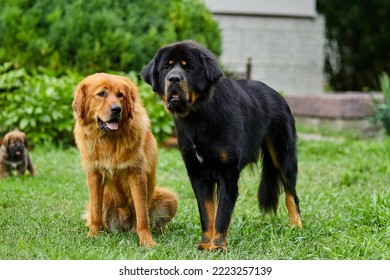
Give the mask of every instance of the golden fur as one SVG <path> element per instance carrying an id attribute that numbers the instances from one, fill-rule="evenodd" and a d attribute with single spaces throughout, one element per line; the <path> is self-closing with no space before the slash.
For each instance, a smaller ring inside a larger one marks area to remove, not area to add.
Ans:
<path id="1" fill-rule="evenodd" d="M 12 174 L 15 169 L 18 175 L 24 175 L 27 169 L 33 177 L 35 174 L 35 170 L 30 157 L 28 150 L 27 138 L 25 133 L 16 129 L 15 130 L 8 132 L 4 137 L 3 141 L 0 145 L 0 178 L 4 178 Z"/>
<path id="2" fill-rule="evenodd" d="M 172 219 L 176 212 L 177 206 L 177 198 L 174 193 L 166 189 L 155 187 L 155 176 L 158 152 L 156 141 L 150 131 L 148 116 L 138 97 L 136 86 L 126 77 L 100 73 L 86 77 L 77 87 L 74 94 L 73 108 L 76 121 L 74 131 L 75 140 L 80 153 L 83 168 L 87 173 L 87 181 L 89 189 L 89 202 L 87 208 L 87 225 L 89 229 L 88 236 L 95 236 L 101 228 L 111 231 L 122 230 L 136 230 L 139 236 L 140 244 L 151 246 L 155 245 L 150 230 L 151 221 L 159 231 Z"/>

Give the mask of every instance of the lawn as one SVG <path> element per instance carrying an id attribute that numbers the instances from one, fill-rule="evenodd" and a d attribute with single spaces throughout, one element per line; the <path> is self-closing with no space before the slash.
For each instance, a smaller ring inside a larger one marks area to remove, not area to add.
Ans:
<path id="1" fill-rule="evenodd" d="M 97 238 L 86 238 L 87 230 L 81 218 L 88 196 L 84 173 L 80 167 L 79 155 L 76 149 L 57 149 L 49 146 L 37 147 L 31 152 L 38 176 L 11 177 L 0 181 L 0 259 L 115 259 L 155 260 L 160 259 L 197 260 L 264 259 L 281 260 L 296 259 L 300 260 L 315 259 L 328 260 L 355 259 L 390 259 L 390 139 L 381 137 L 374 139 L 358 139 L 342 135 L 314 140 L 301 137 L 299 141 L 299 174 L 297 188 L 301 203 L 302 219 L 304 228 L 300 230 L 289 225 L 283 195 L 277 214 L 264 214 L 259 211 L 256 196 L 260 173 L 255 166 L 244 171 L 240 180 L 240 193 L 231 223 L 228 253 L 203 252 L 196 250 L 201 234 L 199 218 L 196 202 L 179 153 L 177 149 L 160 149 L 158 172 L 158 185 L 169 187 L 177 192 L 179 197 L 179 206 L 177 214 L 164 234 L 153 234 L 159 245 L 153 248 L 138 247 L 138 239 L 135 234 L 123 233 L 101 233 Z"/>

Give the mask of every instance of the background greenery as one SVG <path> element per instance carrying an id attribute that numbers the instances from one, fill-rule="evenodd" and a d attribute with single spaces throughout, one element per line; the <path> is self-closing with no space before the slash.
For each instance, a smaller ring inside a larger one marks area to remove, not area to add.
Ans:
<path id="1" fill-rule="evenodd" d="M 208 47 L 218 56 L 221 51 L 221 39 L 219 29 L 211 14 L 200 0 L 164 0 L 160 1 L 150 0 L 93 0 L 89 1 L 79 0 L 70 1 L 56 0 L 0 0 L 0 64 L 9 61 L 21 66 L 28 66 L 29 69 L 43 66 L 62 73 L 70 69 L 84 75 L 96 72 L 110 70 L 128 72 L 132 70 L 139 72 L 154 55 L 158 48 L 164 45 L 178 40 L 189 39 L 194 39 Z"/>
<path id="2" fill-rule="evenodd" d="M 371 117 L 374 123 L 378 123 L 378 122 L 382 124 L 385 130 L 386 134 L 390 136 L 390 78 L 388 74 L 384 72 L 379 76 L 379 83 L 382 94 L 383 92 L 384 98 L 383 102 L 378 102 L 377 100 L 373 99 L 376 108 L 375 112 Z"/>
<path id="3" fill-rule="evenodd" d="M 87 1 L 79 0 L 71 1 L 53 0 L 0 0 L 0 125 L 0 137 L 10 130 L 18 128 L 26 132 L 32 144 L 48 142 L 63 146 L 73 145 L 72 127 L 73 121 L 71 104 L 75 87 L 84 76 L 100 71 L 128 76 L 139 85 L 139 92 L 151 120 L 152 131 L 160 144 L 172 133 L 173 123 L 150 89 L 137 75 L 150 60 L 161 46 L 178 40 L 193 39 L 205 45 L 217 55 L 221 53 L 221 39 L 219 27 L 201 0 L 166 0 L 162 1 L 146 0 L 117 0 L 105 1 L 99 0 Z"/>
<path id="4" fill-rule="evenodd" d="M 242 175 L 239 184 L 239 196 L 232 220 L 229 238 L 229 253 L 199 252 L 196 247 L 201 235 L 199 216 L 195 199 L 184 166 L 177 149 L 161 149 L 157 173 L 158 185 L 168 187 L 178 193 L 179 199 L 178 213 L 169 225 L 167 231 L 162 235 L 152 233 L 160 246 L 150 249 L 139 247 L 137 234 L 121 233 L 112 234 L 103 232 L 95 238 L 86 239 L 87 229 L 80 217 L 84 210 L 88 195 L 84 173 L 80 167 L 79 155 L 76 149 L 55 149 L 51 146 L 38 146 L 31 154 L 37 170 L 37 176 L 11 177 L 0 181 L 0 259 L 140 259 L 144 260 L 182 259 L 219 260 L 254 259 L 333 259 L 390 259 L 390 228 L 389 224 L 390 208 L 390 160 L 388 156 L 390 142 L 388 138 L 369 140 L 355 139 L 343 134 L 330 137 L 322 135 L 319 141 L 306 140 L 305 134 L 300 133 L 299 147 L 299 173 L 297 189 L 301 202 L 302 218 L 304 227 L 301 231 L 289 225 L 283 195 L 276 215 L 263 214 L 259 210 L 256 196 L 259 179 L 259 168 L 246 169 Z"/>
<path id="5" fill-rule="evenodd" d="M 390 12 L 390 0 L 373 0 L 369 1 L 361 0 L 317 0 L 317 10 L 325 15 L 326 25 L 327 51 L 325 65 L 325 71 L 327 75 L 330 86 L 334 91 L 346 91 L 355 90 L 360 91 L 364 88 L 374 89 L 379 90 L 377 79 L 380 73 L 384 71 L 390 73 L 390 38 L 389 34 L 390 26 L 389 16 Z"/>

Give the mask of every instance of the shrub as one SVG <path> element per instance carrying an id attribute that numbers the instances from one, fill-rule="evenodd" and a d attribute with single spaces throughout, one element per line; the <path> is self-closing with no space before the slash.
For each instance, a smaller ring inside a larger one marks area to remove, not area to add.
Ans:
<path id="1" fill-rule="evenodd" d="M 71 75 L 59 77 L 52 76 L 49 72 L 43 70 L 39 73 L 32 75 L 28 74 L 24 68 L 17 69 L 13 69 L 9 62 L 0 67 L 0 103 L 2 110 L 0 117 L 1 128 L 0 129 L 0 134 L 3 134 L 10 130 L 17 128 L 26 132 L 30 141 L 34 143 L 52 142 L 58 145 L 69 145 L 73 143 L 73 139 L 72 130 L 74 121 L 73 120 L 71 104 L 73 98 L 72 94 L 80 76 L 76 75 Z"/>
<path id="2" fill-rule="evenodd" d="M 86 1 L 82 0 L 69 1 L 57 0 L 50 1 L 44 0 L 2 0 L 0 12 L 0 64 L 10 60 L 20 66 L 32 68 L 42 66 L 64 73 L 68 69 L 85 74 L 110 70 L 127 72 L 131 70 L 140 71 L 153 56 L 157 49 L 164 45 L 178 40 L 189 39 L 194 39 L 205 45 L 219 56 L 221 42 L 220 31 L 211 14 L 200 0 L 165 0 L 161 1 L 149 0 L 113 0 L 109 1 L 97 0 Z"/>
<path id="3" fill-rule="evenodd" d="M 377 122 L 381 122 L 386 132 L 386 134 L 390 136 L 390 79 L 388 74 L 384 72 L 378 77 L 380 88 L 384 96 L 384 103 L 377 101 L 374 98 L 374 103 L 376 107 L 376 111 L 374 115 L 373 116 L 373 121 L 377 123 Z"/>
<path id="4" fill-rule="evenodd" d="M 376 78 L 383 71 L 390 71 L 390 53 L 389 51 L 390 39 L 389 33 L 390 27 L 389 15 L 390 11 L 390 0 L 373 0 L 369 1 L 361 0 L 348 0 L 344 1 L 334 0 L 317 0 L 318 11 L 325 14 L 326 22 L 327 51 L 325 65 L 325 70 L 331 87 L 336 91 L 355 90 L 361 91 L 363 87 L 368 87 L 372 89 L 377 89 L 377 83 Z"/>

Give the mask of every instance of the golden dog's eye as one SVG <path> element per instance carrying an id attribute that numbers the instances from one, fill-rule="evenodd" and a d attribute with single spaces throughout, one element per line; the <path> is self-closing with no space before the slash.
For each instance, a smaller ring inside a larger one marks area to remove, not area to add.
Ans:
<path id="1" fill-rule="evenodd" d="M 168 63 L 169 65 L 173 65 L 174 63 L 173 59 L 172 61 L 171 59 Z"/>
<path id="2" fill-rule="evenodd" d="M 187 64 L 187 62 L 183 60 L 182 62 L 181 60 L 181 65 L 184 66 L 188 65 Z"/>
<path id="3" fill-rule="evenodd" d="M 125 95 L 121 92 L 120 91 L 117 95 L 118 98 L 123 98 L 124 96 Z"/>
<path id="4" fill-rule="evenodd" d="M 106 92 L 104 91 L 102 91 L 98 93 L 97 96 L 101 97 L 105 97 L 106 96 Z"/>

